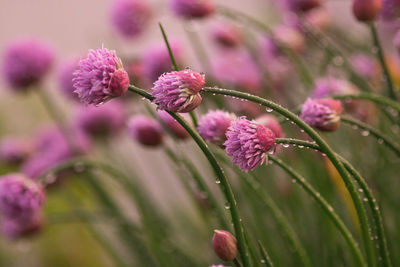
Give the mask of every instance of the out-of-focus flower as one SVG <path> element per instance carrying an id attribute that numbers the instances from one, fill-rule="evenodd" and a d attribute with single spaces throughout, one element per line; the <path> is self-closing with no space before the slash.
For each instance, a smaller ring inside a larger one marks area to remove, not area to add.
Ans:
<path id="1" fill-rule="evenodd" d="M 22 172 L 32 179 L 37 179 L 47 171 L 53 167 L 75 156 L 87 153 L 91 147 L 90 140 L 86 135 L 77 129 L 73 129 L 71 138 L 67 140 L 65 136 L 58 128 L 54 127 L 55 128 L 47 128 L 41 131 L 36 138 L 34 149 L 34 152 L 31 157 L 26 160 L 21 166 Z M 69 143 L 73 141 L 73 145 Z"/>
<path id="2" fill-rule="evenodd" d="M 395 47 L 396 48 L 398 53 L 400 53 L 400 29 L 396 34 L 393 40 L 393 43 Z"/>
<path id="3" fill-rule="evenodd" d="M 1 229 L 4 236 L 12 240 L 32 235 L 38 232 L 43 228 L 44 221 L 40 211 L 29 219 L 21 220 L 4 217 L 1 221 Z"/>
<path id="4" fill-rule="evenodd" d="M 230 50 L 221 51 L 217 55 L 213 61 L 213 72 L 216 79 L 222 83 L 227 84 L 231 86 L 236 86 L 242 89 L 251 93 L 259 93 L 261 89 L 262 78 L 261 73 L 259 68 L 251 56 L 248 52 L 241 49 L 228 49 Z"/>
<path id="5" fill-rule="evenodd" d="M 307 12 L 308 11 L 319 6 L 320 6 L 321 2 L 320 0 L 283 0 L 282 2 L 285 9 L 286 9 L 292 12 L 297 13 Z"/>
<path id="6" fill-rule="evenodd" d="M 277 46 L 283 46 L 293 51 L 298 53 L 303 51 L 305 47 L 305 40 L 301 32 L 296 29 L 295 28 L 283 25 L 282 25 L 275 27 L 273 30 L 273 39 Z"/>
<path id="7" fill-rule="evenodd" d="M 128 125 L 128 130 L 130 135 L 138 142 L 143 145 L 148 146 L 157 146 L 162 144 L 164 135 L 163 130 L 160 124 L 155 120 L 146 116 L 142 115 L 136 115 L 129 120 Z"/>
<path id="8" fill-rule="evenodd" d="M 190 136 L 186 129 L 182 126 L 170 115 L 165 111 L 159 109 L 158 114 L 158 115 L 162 123 L 167 129 L 169 132 L 173 134 L 175 138 L 180 139 L 185 139 L 189 137 Z M 186 114 L 182 114 L 186 120 L 188 120 L 188 116 Z"/>
<path id="9" fill-rule="evenodd" d="M 79 63 L 79 67 L 73 74 L 74 78 L 73 79 L 74 87 L 76 88 L 75 93 L 77 93 L 81 101 L 86 104 L 90 104 L 99 105 L 112 98 L 120 96 L 128 90 L 129 84 L 129 78 L 127 73 L 123 68 L 121 60 L 116 54 L 115 50 L 109 50 L 105 48 L 94 50 L 90 50 L 87 57 L 85 59 L 81 59 Z"/>
<path id="10" fill-rule="evenodd" d="M 228 109 L 232 111 L 236 114 L 240 116 L 245 116 L 248 118 L 253 119 L 257 117 L 265 111 L 265 109 L 261 108 L 258 104 L 248 101 L 242 101 L 238 99 L 230 98 L 225 98 L 225 103 Z"/>
<path id="11" fill-rule="evenodd" d="M 214 230 L 214 235 L 212 241 L 213 248 L 215 253 L 216 253 L 219 258 L 225 261 L 231 261 L 235 259 L 238 251 L 236 238 L 229 232 L 224 230 Z"/>
<path id="12" fill-rule="evenodd" d="M 158 79 L 163 73 L 168 72 L 172 70 L 172 63 L 169 55 L 168 50 L 164 43 L 151 46 L 144 55 L 142 63 L 143 63 L 143 73 L 146 78 L 148 82 L 152 83 Z M 179 66 L 182 59 L 182 47 L 180 43 L 176 41 L 172 40 L 170 44 L 171 49 L 177 63 Z"/>
<path id="13" fill-rule="evenodd" d="M 187 113 L 193 110 L 201 104 L 202 99 L 200 92 L 205 83 L 205 78 L 203 74 L 188 69 L 166 73 L 160 76 L 158 80 L 154 83 L 152 95 L 155 99 L 152 101 L 157 104 L 160 109 L 164 109 L 173 112 Z"/>
<path id="14" fill-rule="evenodd" d="M 23 175 L 18 173 L 10 174 L 0 177 L 0 211 L 3 217 L 7 217 L 8 219 L 12 219 L 22 221 L 31 219 L 39 212 L 45 201 L 45 193 L 41 185 Z"/>
<path id="15" fill-rule="evenodd" d="M 227 141 L 223 144 L 225 145 L 227 154 L 232 157 L 232 162 L 245 172 L 254 169 L 265 161 L 267 156 L 266 153 L 274 148 L 275 142 L 275 135 L 271 130 L 256 122 L 248 120 L 244 117 L 242 117 L 233 122 L 226 133 Z"/>
<path id="16" fill-rule="evenodd" d="M 119 133 L 123 127 L 125 122 L 126 114 L 123 104 L 117 101 L 113 101 L 98 107 L 93 106 L 85 107 L 80 108 L 75 120 L 78 128 L 90 136 L 97 137 L 107 137 L 115 135 Z"/>
<path id="17" fill-rule="evenodd" d="M 384 21 L 393 21 L 399 18 L 400 16 L 400 0 L 383 0 L 382 4 L 381 17 Z"/>
<path id="18" fill-rule="evenodd" d="M 6 80 L 11 88 L 17 90 L 23 90 L 30 86 L 35 85 L 41 82 L 46 74 L 49 72 L 53 64 L 54 58 L 53 50 L 46 44 L 39 40 L 26 38 L 13 41 L 6 47 L 3 62 L 3 73 Z"/>
<path id="19" fill-rule="evenodd" d="M 353 3 L 353 13 L 356 19 L 361 22 L 370 22 L 375 20 L 378 16 L 381 11 L 382 7 L 382 0 L 354 0 Z"/>
<path id="20" fill-rule="evenodd" d="M 1 140 L 0 145 L 0 162 L 3 162 L 7 164 L 12 164 L 16 165 L 20 164 L 29 156 L 32 151 L 32 149 L 31 145 L 28 141 L 17 138 L 9 137 Z"/>
<path id="21" fill-rule="evenodd" d="M 219 23 L 215 25 L 214 25 L 211 34 L 212 32 L 212 37 L 215 42 L 221 46 L 230 48 L 231 47 L 235 47 L 239 45 L 242 41 L 242 35 L 238 28 L 232 25 L 232 24 L 223 23 Z"/>
<path id="22" fill-rule="evenodd" d="M 59 86 L 63 94 L 71 99 L 75 100 L 79 100 L 78 95 L 74 93 L 75 88 L 73 84 L 73 73 L 77 70 L 79 61 L 77 58 L 73 58 L 66 61 L 62 64 L 59 66 L 57 75 Z"/>
<path id="23" fill-rule="evenodd" d="M 380 74 L 380 67 L 377 61 L 372 57 L 366 54 L 356 54 L 350 57 L 350 63 L 354 71 L 359 75 L 371 81 L 373 81 L 377 80 Z"/>
<path id="24" fill-rule="evenodd" d="M 213 110 L 215 111 L 210 111 L 202 117 L 200 119 L 198 123 L 198 131 L 201 136 L 207 141 L 217 145 L 221 147 L 226 140 L 226 136 L 225 134 L 231 123 L 233 121 L 237 118 L 233 113 L 229 113 L 221 110 Z"/>
<path id="25" fill-rule="evenodd" d="M 341 103 L 339 101 L 331 99 L 308 99 L 303 105 L 300 117 L 302 119 L 309 125 L 322 131 L 333 131 L 337 130 L 340 124 L 340 116 L 343 110 Z"/>
<path id="26" fill-rule="evenodd" d="M 114 0 L 111 9 L 110 15 L 112 24 L 116 31 L 124 37 L 128 38 L 132 38 L 136 37 L 141 34 L 145 30 L 149 23 L 152 17 L 152 10 L 147 0 Z"/>
<path id="27" fill-rule="evenodd" d="M 264 126 L 268 128 L 274 133 L 276 138 L 279 138 L 284 137 L 284 133 L 282 128 L 277 119 L 273 116 L 268 114 L 265 114 L 255 119 L 255 121 Z"/>
<path id="28" fill-rule="evenodd" d="M 285 14 L 284 19 L 285 24 L 296 29 L 303 33 L 306 28 L 303 26 L 310 27 L 313 29 L 317 29 L 319 31 L 323 31 L 328 28 L 332 21 L 331 16 L 327 9 L 323 7 L 319 7 L 311 10 L 301 16 L 289 12 Z"/>
<path id="29" fill-rule="evenodd" d="M 229 267 L 231 266 L 219 265 L 211 265 L 208 267 Z"/>
<path id="30" fill-rule="evenodd" d="M 173 13 L 177 15 L 186 19 L 201 18 L 208 16 L 214 12 L 215 10 L 215 6 L 212 0 L 170 0 L 171 10 L 172 8 Z"/>
<path id="31" fill-rule="evenodd" d="M 320 78 L 316 80 L 314 89 L 311 95 L 312 98 L 325 98 L 330 97 L 336 95 L 349 94 L 353 94 L 358 92 L 359 90 L 358 88 L 348 81 L 343 79 L 340 79 L 332 77 L 323 77 L 325 78 Z"/>
<path id="32" fill-rule="evenodd" d="M 135 60 L 130 60 L 125 66 L 125 68 L 129 76 L 130 82 L 140 87 L 144 86 L 144 79 L 145 81 L 144 74 L 144 70 L 143 63 L 141 59 L 133 59 Z"/>

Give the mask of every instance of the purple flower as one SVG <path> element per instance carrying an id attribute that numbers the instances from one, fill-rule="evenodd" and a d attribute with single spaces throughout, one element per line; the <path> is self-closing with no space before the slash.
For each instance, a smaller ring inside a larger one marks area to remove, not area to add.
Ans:
<path id="1" fill-rule="evenodd" d="M 4 236 L 10 239 L 14 240 L 19 238 L 28 236 L 34 234 L 38 232 L 42 229 L 44 223 L 43 218 L 41 212 L 39 212 L 30 218 L 23 220 L 12 219 L 6 217 L 2 218 L 1 223 L 1 229 Z"/>
<path id="2" fill-rule="evenodd" d="M 168 72 L 172 70 L 172 63 L 168 51 L 167 47 L 163 44 L 157 44 L 150 47 L 143 57 L 143 73 L 146 78 L 148 82 L 152 83 L 158 79 L 163 73 Z M 176 60 L 178 64 L 182 61 L 182 47 L 180 43 L 176 41 L 170 41 L 171 49 Z"/>
<path id="3" fill-rule="evenodd" d="M 112 136 L 118 134 L 123 127 L 125 122 L 126 114 L 123 104 L 117 101 L 113 101 L 104 105 L 96 107 L 97 106 L 90 106 L 81 108 L 77 114 L 75 119 L 78 128 L 90 136 L 97 137 L 105 137 Z"/>
<path id="4" fill-rule="evenodd" d="M 216 253 L 219 258 L 225 261 L 231 261 L 235 259 L 238 251 L 237 242 L 237 240 L 234 235 L 233 236 L 230 232 L 223 230 L 214 230 L 214 235 L 212 241 L 213 248 L 215 253 Z"/>
<path id="5" fill-rule="evenodd" d="M 212 37 L 215 42 L 223 47 L 229 47 L 227 48 L 239 46 L 238 45 L 242 42 L 242 35 L 238 28 L 237 28 L 230 24 L 224 23 L 220 23 L 215 25 L 214 24 L 212 31 Z"/>
<path id="6" fill-rule="evenodd" d="M 66 61 L 61 65 L 59 66 L 57 75 L 59 86 L 63 94 L 67 97 L 74 100 L 79 100 L 78 96 L 74 92 L 75 88 L 73 84 L 73 73 L 77 70 L 79 61 L 79 59 L 75 58 L 73 58 Z"/>
<path id="7" fill-rule="evenodd" d="M 171 134 L 173 134 L 175 138 L 180 139 L 182 140 L 187 138 L 190 136 L 186 129 L 182 126 L 170 115 L 165 111 L 163 110 L 158 110 L 158 115 L 162 123 L 167 129 Z M 187 115 L 188 114 L 181 114 L 185 119 L 185 121 L 189 119 Z"/>
<path id="8" fill-rule="evenodd" d="M 128 125 L 128 130 L 130 135 L 137 141 L 141 144 L 147 146 L 157 146 L 163 143 L 163 130 L 160 124 L 155 120 L 146 116 L 142 115 L 136 115 L 129 120 Z"/>
<path id="9" fill-rule="evenodd" d="M 227 154 L 232 157 L 232 162 L 238 166 L 241 169 L 246 172 L 254 169 L 265 161 L 267 152 L 274 148 L 275 142 L 275 134 L 269 129 L 253 121 L 248 120 L 244 117 L 242 117 L 233 122 L 226 133 L 227 141 L 223 144 L 225 145 Z"/>
<path id="10" fill-rule="evenodd" d="M 43 205 L 45 200 L 45 193 L 41 185 L 21 174 L 14 173 L 16 174 L 10 174 L 0 177 L 0 211 L 3 216 L 11 219 L 23 221 L 28 220 L 38 213 Z"/>
<path id="11" fill-rule="evenodd" d="M 165 73 L 154 83 L 152 95 L 155 99 L 152 101 L 157 104 L 159 108 L 173 112 L 187 113 L 193 110 L 200 105 L 202 98 L 200 94 L 200 91 L 203 87 L 205 83 L 205 78 L 203 74 L 186 69 L 181 71 Z"/>
<path id="12" fill-rule="evenodd" d="M 312 98 L 324 98 L 336 95 L 347 94 L 357 93 L 359 91 L 358 88 L 346 80 L 342 79 L 338 79 L 333 77 L 326 77 L 324 78 L 320 78 L 315 82 L 315 86 L 313 91 L 311 95 Z"/>
<path id="13" fill-rule="evenodd" d="M 29 156 L 31 152 L 31 148 L 30 143 L 25 140 L 20 139 L 11 137 L 7 137 L 9 138 L 4 138 L 0 143 L 0 161 L 10 164 L 15 164 L 17 165 L 21 163 Z"/>
<path id="14" fill-rule="evenodd" d="M 314 100 L 312 99 L 308 99 L 303 105 L 300 117 L 302 119 L 309 125 L 322 131 L 333 131 L 337 130 L 340 124 L 340 116 L 343 110 L 341 103 L 339 101 L 331 99 L 318 99 Z"/>
<path id="15" fill-rule="evenodd" d="M 353 3 L 353 13 L 357 20 L 361 22 L 371 22 L 375 20 L 378 16 L 380 14 L 382 7 L 382 0 L 354 0 Z"/>
<path id="16" fill-rule="evenodd" d="M 381 18 L 385 21 L 393 21 L 399 18 L 400 16 L 400 0 L 383 0 L 381 14 Z"/>
<path id="17" fill-rule="evenodd" d="M 210 266 L 208 267 L 229 267 L 231 266 L 219 265 L 212 265 Z"/>
<path id="18" fill-rule="evenodd" d="M 239 86 L 238 87 L 251 93 L 259 93 L 261 86 L 262 78 L 261 73 L 259 68 L 251 56 L 248 52 L 241 49 L 228 49 L 230 50 L 221 51 L 213 61 L 213 69 L 215 76 L 221 83 L 225 83 L 229 85 Z"/>
<path id="19" fill-rule="evenodd" d="M 150 6 L 146 0 L 115 0 L 113 3 L 110 14 L 111 18 L 112 24 L 116 31 L 124 37 L 128 38 L 132 38 L 136 37 L 142 33 L 148 25 L 152 16 L 152 11 Z"/>
<path id="20" fill-rule="evenodd" d="M 118 58 L 115 51 L 102 48 L 103 49 L 90 50 L 87 58 L 79 60 L 79 68 L 73 74 L 74 78 L 73 79 L 74 86 L 76 90 L 73 92 L 77 93 L 81 101 L 86 104 L 90 104 L 99 105 L 112 98 L 121 96 L 123 94 L 128 90 L 129 84 L 129 78 L 127 73 L 123 68 L 122 63 L 120 58 Z"/>
<path id="21" fill-rule="evenodd" d="M 257 118 L 256 117 L 256 122 L 257 122 L 265 127 L 269 128 L 274 134 L 276 138 L 280 138 L 284 137 L 284 133 L 282 127 L 274 116 L 267 114 L 265 114 L 261 116 Z"/>
<path id="22" fill-rule="evenodd" d="M 54 55 L 52 49 L 46 44 L 39 40 L 26 38 L 17 40 L 10 43 L 5 50 L 3 62 L 3 73 L 7 82 L 12 89 L 19 90 L 25 89 L 28 87 L 39 83 L 50 70 L 54 60 Z"/>
<path id="23" fill-rule="evenodd" d="M 65 136 L 57 127 L 45 129 L 37 136 L 34 148 L 34 152 L 30 158 L 25 161 L 21 167 L 23 173 L 24 173 L 29 177 L 33 179 L 37 179 L 47 171 L 57 165 L 78 155 L 87 153 L 90 148 L 90 141 L 87 136 L 77 129 L 72 129 L 71 133 L 73 134 L 71 140 L 66 140 Z M 73 144 L 68 143 L 73 141 Z"/>
<path id="24" fill-rule="evenodd" d="M 283 3 L 283 7 L 289 11 L 296 13 L 299 13 L 306 12 L 316 7 L 320 6 L 321 2 L 320 0 L 284 0 Z"/>
<path id="25" fill-rule="evenodd" d="M 355 72 L 361 76 L 370 80 L 376 79 L 379 76 L 380 72 L 380 68 L 375 59 L 372 57 L 366 54 L 356 54 L 352 56 L 351 55 L 350 62 L 352 67 Z"/>
<path id="26" fill-rule="evenodd" d="M 195 18 L 202 18 L 207 16 L 211 14 L 215 11 L 215 7 L 212 1 L 213 0 L 170 0 L 171 6 L 172 11 L 178 16 L 188 19 Z"/>
<path id="27" fill-rule="evenodd" d="M 210 111 L 201 118 L 198 123 L 198 131 L 201 136 L 207 141 L 217 145 L 221 147 L 226 140 L 226 136 L 225 134 L 231 123 L 233 121 L 237 118 L 233 113 L 229 113 L 221 110 L 216 110 L 214 111 Z"/>

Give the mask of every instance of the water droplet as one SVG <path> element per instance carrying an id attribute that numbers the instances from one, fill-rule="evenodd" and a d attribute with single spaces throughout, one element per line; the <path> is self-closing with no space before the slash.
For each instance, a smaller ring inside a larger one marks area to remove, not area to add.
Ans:
<path id="1" fill-rule="evenodd" d="M 226 202 L 224 207 L 226 208 L 224 209 L 230 209 L 230 204 L 227 202 Z"/>
<path id="2" fill-rule="evenodd" d="M 262 259 L 259 261 L 264 264 L 266 262 L 264 261 L 266 260 Z"/>
<path id="3" fill-rule="evenodd" d="M 361 188 L 357 190 L 361 193 L 363 192 L 363 189 L 362 190 Z"/>
<path id="4" fill-rule="evenodd" d="M 216 184 L 220 184 L 222 182 L 220 180 L 216 180 L 215 182 Z"/>
<path id="5" fill-rule="evenodd" d="M 363 198 L 363 201 L 366 202 L 368 201 L 368 198 Z"/>
<path id="6" fill-rule="evenodd" d="M 266 108 L 266 112 L 270 113 L 271 112 L 274 110 L 270 108 Z"/>
<path id="7" fill-rule="evenodd" d="M 286 148 L 287 148 L 291 145 L 287 144 L 283 144 L 282 146 Z"/>
<path id="8" fill-rule="evenodd" d="M 365 130 L 361 132 L 362 136 L 367 136 L 371 133 L 367 130 Z"/>

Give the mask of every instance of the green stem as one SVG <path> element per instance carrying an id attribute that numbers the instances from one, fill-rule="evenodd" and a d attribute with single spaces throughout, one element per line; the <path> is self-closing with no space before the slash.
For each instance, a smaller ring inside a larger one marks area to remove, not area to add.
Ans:
<path id="1" fill-rule="evenodd" d="M 370 23 L 370 29 L 373 40 L 374 46 L 377 50 L 377 55 L 381 65 L 387 85 L 389 97 L 393 99 L 393 100 L 397 100 L 397 98 L 392 79 L 388 69 L 387 64 L 385 60 L 384 53 L 381 43 L 380 43 L 378 34 L 376 30 L 374 23 Z"/>
<path id="2" fill-rule="evenodd" d="M 242 267 L 242 266 L 238 260 L 237 259 L 236 257 L 233 261 L 236 267 Z"/>
<path id="3" fill-rule="evenodd" d="M 85 223 L 85 226 L 90 233 L 93 238 L 98 242 L 113 260 L 118 267 L 129 267 L 121 258 L 121 257 L 114 247 L 111 242 L 104 237 L 102 232 L 97 229 L 91 217 L 85 212 L 72 212 L 77 217 L 83 222 Z M 78 197 L 73 194 L 73 193 L 66 190 L 65 193 L 68 199 L 68 201 L 73 207 L 82 206 L 82 204 Z"/>
<path id="4" fill-rule="evenodd" d="M 225 95 L 248 100 L 259 104 L 276 111 L 296 124 L 314 140 L 331 161 L 341 176 L 352 198 L 356 208 L 362 231 L 363 241 L 366 250 L 369 266 L 375 266 L 374 251 L 372 244 L 369 228 L 368 218 L 362 201 L 356 190 L 355 184 L 334 151 L 330 147 L 326 141 L 322 138 L 319 135 L 316 131 L 302 120 L 296 115 L 285 108 L 271 101 L 246 93 L 225 89 L 205 87 L 202 91 L 206 93 Z"/>
<path id="5" fill-rule="evenodd" d="M 388 98 L 387 97 L 372 93 L 362 92 L 363 93 L 353 94 L 337 95 L 333 96 L 333 98 L 338 99 L 345 99 L 343 100 L 350 99 L 361 99 L 368 100 L 380 105 L 387 106 L 388 106 L 393 109 L 399 113 L 400 113 L 400 105 L 399 103 Z"/>
<path id="6" fill-rule="evenodd" d="M 372 191 L 369 187 L 365 180 L 354 168 L 349 162 L 342 157 L 338 155 L 338 156 L 343 163 L 346 169 L 353 177 L 359 185 L 363 192 L 364 192 L 371 210 L 372 214 L 377 230 L 378 239 L 380 254 L 382 258 L 383 262 L 385 266 L 391 266 L 390 258 L 383 226 L 382 218 L 379 207 L 376 200 L 373 195 Z M 321 151 L 320 147 L 316 144 L 308 141 L 299 140 L 290 138 L 277 138 L 275 143 L 282 144 L 288 144 L 295 145 L 299 147 L 307 147 L 319 151 Z"/>
<path id="7" fill-rule="evenodd" d="M 203 180 L 201 175 L 193 164 L 188 160 L 183 157 L 179 157 L 169 148 L 165 146 L 165 150 L 168 156 L 175 162 L 181 162 L 188 170 L 192 175 L 194 181 L 199 190 L 207 196 L 206 198 L 211 208 L 216 215 L 220 224 L 223 229 L 228 229 L 230 228 L 227 222 L 223 211 L 218 204 L 218 202 L 207 185 Z"/>
<path id="8" fill-rule="evenodd" d="M 355 119 L 347 116 L 341 116 L 341 121 L 358 127 L 359 128 L 365 131 L 378 139 L 378 142 L 382 142 L 383 143 L 395 153 L 399 156 L 400 156 L 400 146 L 393 140 L 388 136 L 382 133 L 378 130 L 370 126 L 369 125 Z"/>
<path id="9" fill-rule="evenodd" d="M 245 267 L 251 267 L 250 261 L 245 243 L 243 228 L 236 201 L 229 182 L 220 166 L 214 156 L 209 149 L 207 144 L 201 137 L 181 116 L 171 112 L 167 112 L 179 123 L 185 128 L 192 137 L 204 154 L 212 167 L 216 175 L 226 199 L 230 206 L 229 210 L 231 214 L 232 220 L 234 226 L 236 237 L 238 241 L 238 247 L 241 258 Z M 140 95 L 152 101 L 154 98 L 146 91 L 131 85 L 128 89 L 132 92 Z"/>
<path id="10" fill-rule="evenodd" d="M 179 71 L 179 68 L 176 61 L 172 50 L 165 31 L 161 23 L 159 23 L 159 26 L 165 43 L 167 47 L 170 58 L 175 71 Z M 190 115 L 194 126 L 197 127 L 197 120 L 196 116 L 192 110 L 191 112 L 189 112 Z"/>
<path id="11" fill-rule="evenodd" d="M 262 256 L 262 263 L 267 267 L 274 267 L 274 265 L 270 257 L 262 244 L 260 240 L 258 242 L 260 253 Z"/>
<path id="12" fill-rule="evenodd" d="M 120 225 L 119 229 L 121 237 L 123 238 L 132 250 L 133 253 L 137 256 L 141 263 L 151 266 L 157 266 L 149 252 L 148 252 L 146 247 L 140 239 L 131 229 L 136 229 L 137 227 L 124 216 L 120 210 L 118 206 L 108 195 L 108 194 L 92 175 L 90 170 L 85 172 L 86 176 L 86 180 L 91 186 L 98 198 L 102 203 L 109 211 L 111 213 L 123 223 Z"/>

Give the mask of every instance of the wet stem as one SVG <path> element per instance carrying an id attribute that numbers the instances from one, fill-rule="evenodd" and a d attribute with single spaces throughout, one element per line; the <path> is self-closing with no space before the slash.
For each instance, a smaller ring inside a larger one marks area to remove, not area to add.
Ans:
<path id="1" fill-rule="evenodd" d="M 213 169 L 217 177 L 217 181 L 226 199 L 229 204 L 229 208 L 231 215 L 236 237 L 238 241 L 238 248 L 244 267 L 250 267 L 251 265 L 245 242 L 244 232 L 239 213 L 236 200 L 234 195 L 230 184 L 224 173 L 224 172 L 214 156 L 209 149 L 208 146 L 198 133 L 179 115 L 169 112 L 169 113 L 175 120 L 185 128 L 202 151 L 206 157 Z M 149 100 L 153 100 L 153 97 L 146 91 L 131 85 L 128 89 L 132 92 L 148 99 Z"/>
<path id="2" fill-rule="evenodd" d="M 364 244 L 368 261 L 368 266 L 375 266 L 376 264 L 371 238 L 372 238 L 369 226 L 369 221 L 362 201 L 356 190 L 355 184 L 334 151 L 330 147 L 319 135 L 318 133 L 293 113 L 279 105 L 271 101 L 246 93 L 225 89 L 207 87 L 203 89 L 204 93 L 216 94 L 229 96 L 247 100 L 272 109 L 290 120 L 296 124 L 310 136 L 319 146 L 331 161 L 339 173 L 345 184 L 352 198 L 356 208 L 362 231 L 363 243 Z"/>

